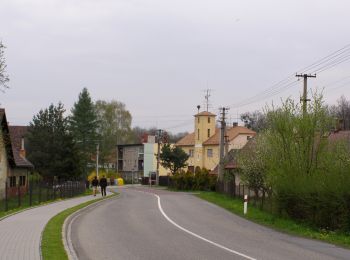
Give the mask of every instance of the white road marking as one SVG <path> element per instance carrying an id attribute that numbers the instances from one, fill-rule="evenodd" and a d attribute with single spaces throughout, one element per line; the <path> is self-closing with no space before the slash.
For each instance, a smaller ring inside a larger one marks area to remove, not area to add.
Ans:
<path id="1" fill-rule="evenodd" d="M 256 259 L 239 252 L 236 251 L 226 247 L 207 239 L 188 230 L 184 228 L 176 223 L 166 215 L 162 208 L 159 195 L 154 194 L 153 195 L 157 197 L 158 201 L 158 206 L 160 211 L 165 218 L 172 224 L 181 230 L 195 237 L 213 245 L 217 247 L 225 250 L 232 253 L 243 257 L 244 258 L 251 260 L 256 260 Z"/>

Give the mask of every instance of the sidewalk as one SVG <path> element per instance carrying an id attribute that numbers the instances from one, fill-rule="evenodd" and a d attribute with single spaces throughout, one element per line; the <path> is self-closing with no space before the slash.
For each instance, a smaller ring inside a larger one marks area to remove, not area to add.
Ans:
<path id="1" fill-rule="evenodd" d="M 93 195 L 69 199 L 27 210 L 4 219 L 0 223 L 0 259 L 7 260 L 41 260 L 41 255 L 40 250 L 41 236 L 45 226 L 50 219 L 60 212 L 64 211 L 65 209 L 70 208 L 82 203 L 101 197 L 99 193 L 95 198 Z"/>

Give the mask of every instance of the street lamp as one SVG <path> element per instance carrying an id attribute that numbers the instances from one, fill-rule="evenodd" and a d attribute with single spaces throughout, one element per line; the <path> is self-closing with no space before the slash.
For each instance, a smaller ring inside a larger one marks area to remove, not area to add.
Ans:
<path id="1" fill-rule="evenodd" d="M 99 144 L 97 144 L 96 149 L 96 175 L 98 179 L 99 177 L 99 166 L 98 168 L 99 160 Z"/>

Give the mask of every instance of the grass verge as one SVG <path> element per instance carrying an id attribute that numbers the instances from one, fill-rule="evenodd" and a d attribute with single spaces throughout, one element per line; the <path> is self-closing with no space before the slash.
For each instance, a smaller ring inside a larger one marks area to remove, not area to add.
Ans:
<path id="1" fill-rule="evenodd" d="M 11 206 L 17 204 L 17 198 L 10 198 L 8 204 L 9 202 L 9 208 L 11 208 L 7 211 L 0 211 L 0 219 L 9 215 L 14 214 L 21 211 L 32 208 L 48 204 L 55 202 L 61 201 L 63 200 L 75 198 L 92 194 L 92 189 L 86 189 L 85 192 L 79 195 L 71 197 L 63 198 L 58 198 L 45 201 L 39 203 L 39 202 L 33 200 L 32 205 L 29 204 L 29 195 L 27 194 L 23 197 L 21 202 L 21 206 L 19 207 Z"/>
<path id="2" fill-rule="evenodd" d="M 69 259 L 64 248 L 62 237 L 62 230 L 63 224 L 66 218 L 78 210 L 98 201 L 103 200 L 107 198 L 110 198 L 117 195 L 117 192 L 112 195 L 104 198 L 100 198 L 89 201 L 68 209 L 58 214 L 51 219 L 47 224 L 44 230 L 42 237 L 41 244 L 41 248 L 42 256 L 44 260 L 60 260 Z"/>
<path id="3" fill-rule="evenodd" d="M 339 245 L 343 247 L 350 248 L 350 235 L 345 233 L 323 230 L 319 230 L 314 228 L 309 225 L 303 223 L 299 223 L 291 219 L 281 218 L 270 213 L 261 210 L 257 208 L 252 206 L 248 207 L 247 215 L 243 215 L 243 203 L 241 199 L 233 198 L 226 195 L 213 192 L 200 192 L 200 194 L 196 195 L 198 197 L 212 203 L 217 205 L 235 214 L 257 223 L 267 226 L 276 230 L 284 232 L 290 234 L 304 237 L 308 238 L 321 240 L 327 242 Z"/>

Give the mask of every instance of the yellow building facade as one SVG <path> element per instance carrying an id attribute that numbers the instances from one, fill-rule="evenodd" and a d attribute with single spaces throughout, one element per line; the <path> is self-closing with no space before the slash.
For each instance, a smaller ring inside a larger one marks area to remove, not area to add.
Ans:
<path id="1" fill-rule="evenodd" d="M 209 170 L 213 170 L 218 165 L 220 157 L 219 156 L 219 151 L 220 131 L 216 124 L 216 115 L 206 111 L 194 115 L 194 132 L 187 135 L 177 142 L 176 146 L 180 147 L 190 156 L 187 162 L 188 170 L 193 171 L 196 167 L 205 168 Z M 233 126 L 231 127 L 227 127 L 226 131 L 228 151 L 232 149 L 241 149 L 247 142 L 251 138 L 257 133 L 245 127 L 239 126 Z"/>

